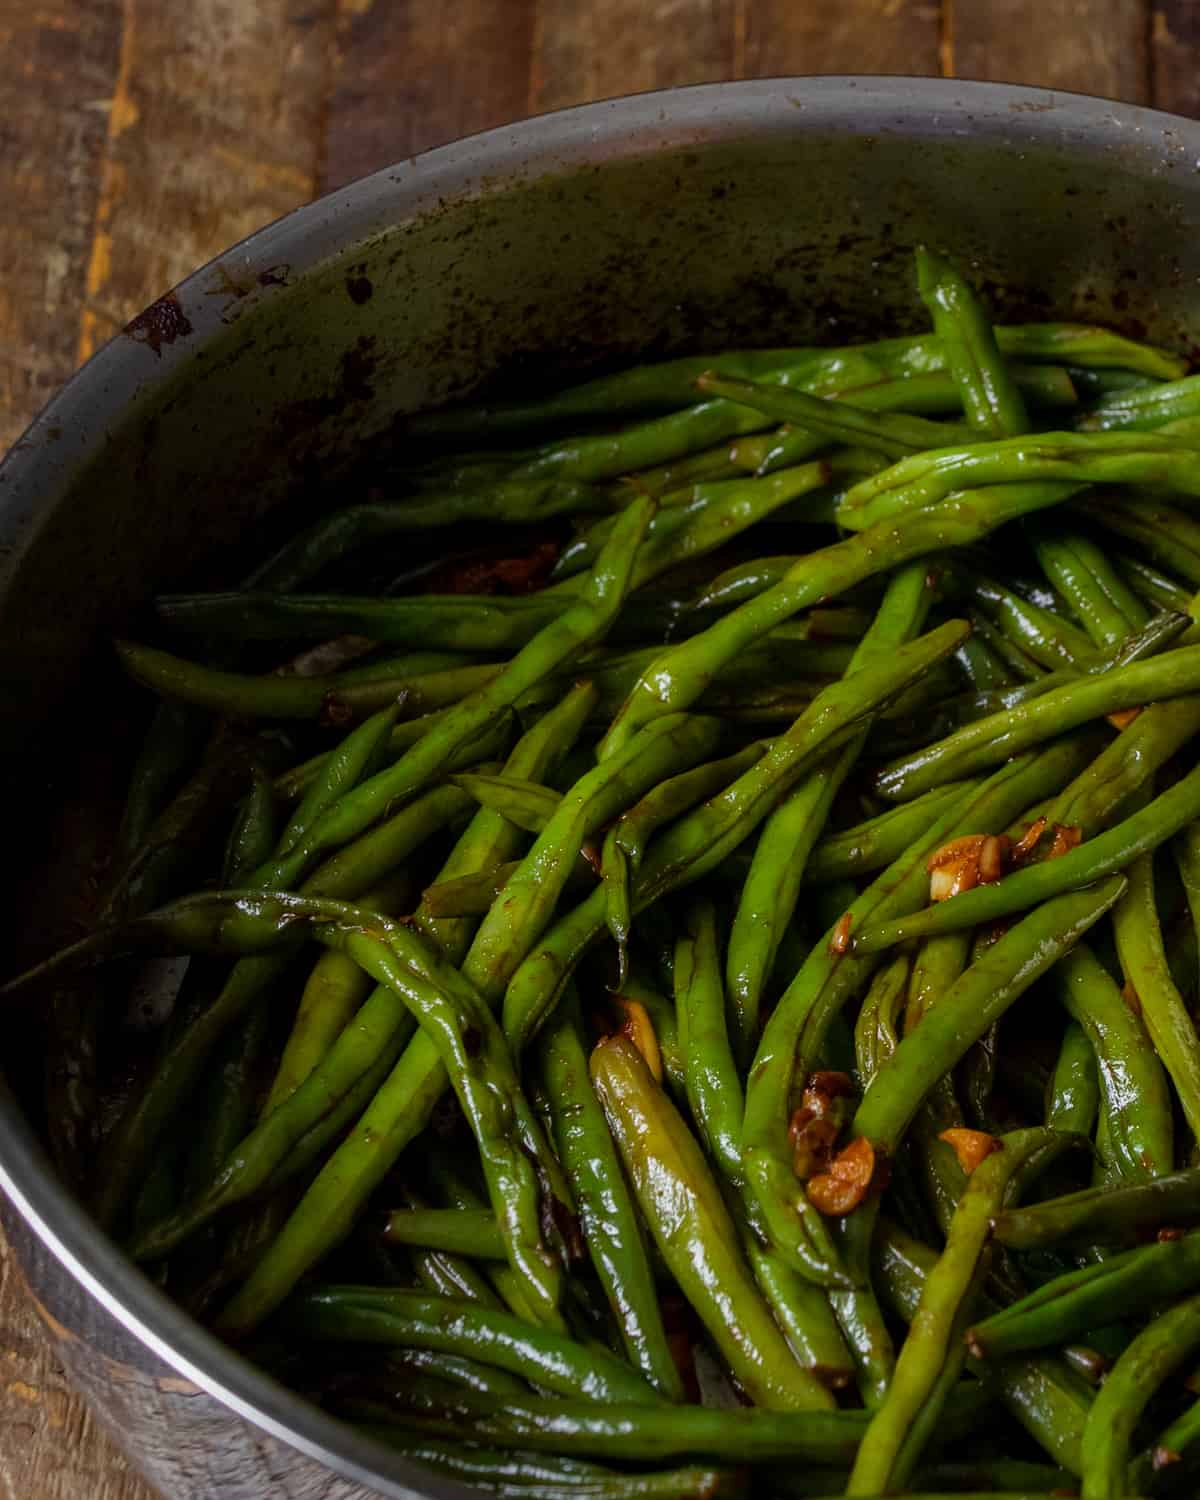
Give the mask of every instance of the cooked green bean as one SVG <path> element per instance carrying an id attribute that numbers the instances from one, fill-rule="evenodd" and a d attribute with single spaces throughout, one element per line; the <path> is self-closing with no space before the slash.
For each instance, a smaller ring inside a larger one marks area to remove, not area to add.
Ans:
<path id="1" fill-rule="evenodd" d="M 942 1407 L 967 1355 L 962 1335 L 970 1315 L 973 1296 L 982 1277 L 992 1215 L 1015 1187 L 1014 1177 L 1032 1161 L 1066 1145 L 1050 1131 L 1037 1129 L 1013 1133 L 1001 1139 L 999 1148 L 972 1172 L 950 1225 L 944 1252 L 927 1276 L 910 1332 L 902 1347 L 888 1392 L 864 1435 L 845 1493 L 848 1497 L 885 1493 L 906 1482 L 942 1414 Z"/>
<path id="2" fill-rule="evenodd" d="M 373 1420 L 456 1439 L 496 1443 L 551 1453 L 594 1455 L 617 1461 L 637 1460 L 660 1461 L 701 1454 L 738 1464 L 771 1459 L 798 1459 L 835 1464 L 850 1461 L 865 1425 L 859 1412 L 810 1411 L 798 1422 L 795 1412 L 756 1408 L 715 1409 L 696 1406 L 635 1407 L 623 1404 L 602 1405 L 581 1401 L 528 1398 L 523 1404 L 497 1403 L 464 1390 L 437 1391 L 410 1384 L 392 1387 L 387 1404 L 377 1403 L 372 1410 Z M 361 1418 L 365 1405 L 356 1404 L 348 1414 Z"/>
<path id="3" fill-rule="evenodd" d="M 1188 1169 L 1134 1185 L 1105 1189 L 1088 1189 L 1024 1209 L 999 1214 L 993 1226 L 997 1240 L 1014 1248 L 1027 1249 L 1056 1243 L 1061 1240 L 1091 1242 L 1119 1242 L 1137 1237 L 1142 1229 L 1180 1226 L 1200 1221 L 1200 1169 Z"/>
<path id="4" fill-rule="evenodd" d="M 891 568 L 920 556 L 977 541 L 1010 520 L 1063 500 L 1062 484 L 1012 483 L 961 492 L 938 505 L 881 523 L 850 538 L 795 560 L 767 590 L 750 598 L 703 631 L 669 650 L 644 672 L 601 743 L 601 754 L 609 754 L 653 717 L 691 705 L 716 674 L 756 640 L 803 609 L 835 597 Z"/>
<path id="5" fill-rule="evenodd" d="M 1048 1128 L 1064 1132 L 1090 1136 L 1096 1121 L 1099 1103 L 1099 1083 L 1095 1056 L 1088 1035 L 1078 1023 L 1072 1022 L 1065 1029 L 1051 1084 L 1051 1091 L 1047 1106 L 1046 1123 Z"/>
<path id="6" fill-rule="evenodd" d="M 820 1411 L 833 1409 L 833 1401 L 825 1387 L 799 1364 L 776 1327 L 741 1256 L 734 1227 L 697 1144 L 668 1098 L 654 1083 L 637 1049 L 619 1036 L 600 1043 L 591 1057 L 591 1074 L 640 1206 L 660 1251 L 730 1368 L 756 1403 L 784 1410 Z"/>
<path id="7" fill-rule="evenodd" d="M 1056 965 L 1055 977 L 1062 1004 L 1088 1035 L 1097 1061 L 1109 1150 L 1120 1176 L 1140 1181 L 1169 1173 L 1174 1161 L 1172 1105 L 1167 1078 L 1140 1018 L 1122 996 L 1115 982 L 1084 942 L 1079 944 Z"/>
<path id="8" fill-rule="evenodd" d="M 548 1096 L 555 1140 L 576 1197 L 588 1251 L 617 1320 L 627 1357 L 653 1387 L 669 1400 L 682 1401 L 685 1393 L 663 1326 L 660 1304 L 638 1219 L 601 1106 L 590 1085 L 587 1056 L 576 1007 L 570 1007 L 543 1032 L 538 1049 L 542 1080 Z"/>
<path id="9" fill-rule="evenodd" d="M 605 1403 L 622 1403 L 654 1406 L 660 1399 L 646 1381 L 615 1356 L 593 1346 L 585 1347 L 565 1335 L 524 1321 L 508 1313 L 405 1290 L 348 1285 L 319 1286 L 293 1297 L 281 1312 L 289 1328 L 309 1339 L 429 1349 L 468 1357 L 524 1377 L 555 1393 Z"/>
<path id="10" fill-rule="evenodd" d="M 1165 1300 L 1187 1293 L 1200 1286 L 1200 1238 L 1193 1234 L 1184 1239 L 1156 1244 L 1127 1252 L 1054 1279 L 1020 1301 L 970 1328 L 967 1343 L 977 1358 L 997 1358 L 1017 1352 L 1070 1342 L 1096 1328 L 1149 1311 Z"/>
<path id="11" fill-rule="evenodd" d="M 907 513 L 938 504 L 955 492 L 1013 482 L 1057 484 L 1061 500 L 1069 499 L 1069 487 L 1076 484 L 1138 484 L 1160 487 L 1187 495 L 1200 494 L 1200 451 L 1188 440 L 1163 434 L 1058 432 L 1002 438 L 987 442 L 930 451 L 902 459 L 877 476 L 868 476 L 850 489 L 838 510 L 841 525 L 862 532 L 886 520 L 896 521 Z"/>
<path id="12" fill-rule="evenodd" d="M 922 300 L 930 314 L 949 369 L 960 392 L 963 407 L 971 427 L 991 437 L 1015 436 L 1029 430 L 1029 420 L 1023 399 L 1007 367 L 991 325 L 973 289 L 947 260 L 926 248 L 918 247 L 916 254 L 918 288 Z"/>
<path id="13" fill-rule="evenodd" d="M 1110 1372 L 1089 1414 L 1083 1441 L 1082 1500 L 1115 1500 L 1127 1494 L 1126 1475 L 1134 1430 L 1151 1397 L 1172 1372 L 1195 1355 L 1200 1346 L 1200 1295 L 1195 1295 L 1166 1310 L 1134 1339 Z"/>
<path id="14" fill-rule="evenodd" d="M 909 938 L 962 929 L 1004 917 L 1042 900 L 1082 887 L 1128 867 L 1133 861 L 1167 841 L 1194 817 L 1196 793 L 1200 786 L 1199 767 L 1125 821 L 1055 859 L 1015 871 L 996 884 L 980 886 L 912 915 L 871 925 L 853 936 L 854 950 L 865 955 Z"/>
<path id="15" fill-rule="evenodd" d="M 1146 851 L 1126 864 L 1127 890 L 1113 912 L 1113 923 L 1118 953 L 1127 983 L 1132 986 L 1145 1027 L 1174 1087 L 1179 1106 L 1194 1137 L 1200 1137 L 1200 1045 L 1193 1020 L 1171 976 L 1156 906 L 1153 855 Z"/>

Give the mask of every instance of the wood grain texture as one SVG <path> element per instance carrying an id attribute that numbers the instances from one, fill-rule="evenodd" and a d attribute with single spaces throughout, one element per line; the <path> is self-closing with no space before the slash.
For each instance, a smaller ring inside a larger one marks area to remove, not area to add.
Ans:
<path id="1" fill-rule="evenodd" d="M 0 1231 L 0 1500 L 145 1500 L 154 1500 L 155 1492 L 145 1485 L 93 1422 L 85 1405 L 71 1388 L 15 1268 Z"/>
<path id="2" fill-rule="evenodd" d="M 96 0 L 83 6 L 75 0 L 46 0 L 35 6 L 20 0 L 0 0 L 0 205 L 0 387 L 0 452 L 4 451 L 70 373 L 76 361 L 77 332 L 96 192 L 95 169 L 104 135 L 119 46 L 120 0 Z"/>
<path id="3" fill-rule="evenodd" d="M 167 4 L 160 0 L 123 0 L 120 62 L 110 107 L 79 339 L 79 356 L 85 357 L 159 294 L 232 242 L 314 196 L 334 21 L 334 0 L 197 0 Z"/>
<path id="4" fill-rule="evenodd" d="M 734 65 L 737 76 L 762 76 L 799 74 L 864 73 L 936 74 L 939 70 L 940 18 L 938 0 L 840 0 L 836 3 L 799 3 L 795 0 L 738 0 Z"/>
<path id="5" fill-rule="evenodd" d="M 1200 9 L 1195 0 L 1152 0 L 1150 32 L 1150 59 L 1153 103 L 1160 108 L 1191 116 L 1200 115 Z"/>
<path id="6" fill-rule="evenodd" d="M 736 75 L 735 43 L 739 0 L 595 0 L 536 0 L 528 106 L 531 111 L 543 111 L 620 94 L 705 82 Z"/>
<path id="7" fill-rule="evenodd" d="M 995 81 L 1013 81 L 1055 88 L 1082 91 L 1133 102 L 1149 100 L 1148 0 L 987 0 L 943 0 L 943 71 L 954 76 Z"/>
<path id="8" fill-rule="evenodd" d="M 321 182 L 324 191 L 449 140 L 516 119 L 526 113 L 534 0 L 473 0 L 433 9 L 415 0 L 340 0 L 335 63 Z"/>

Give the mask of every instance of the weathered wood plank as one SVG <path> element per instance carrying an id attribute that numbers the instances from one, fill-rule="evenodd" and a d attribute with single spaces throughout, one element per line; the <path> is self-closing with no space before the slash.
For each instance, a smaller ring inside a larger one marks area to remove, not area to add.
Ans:
<path id="1" fill-rule="evenodd" d="M 131 1470 L 125 1460 L 92 1421 L 82 1400 L 72 1392 L 11 1260 L 0 1231 L 0 1496 L 5 1500 L 133 1500 L 155 1500 L 154 1494 Z"/>
<path id="2" fill-rule="evenodd" d="M 252 5 L 209 0 L 164 4 L 159 0 L 124 0 L 120 64 L 112 99 L 77 353 L 84 358 L 157 295 L 230 243 L 313 196 L 316 185 L 335 0 L 259 0 Z"/>
<path id="3" fill-rule="evenodd" d="M 986 6 L 971 0 L 943 0 L 943 71 L 955 76 L 996 81 L 1011 81 L 1085 92 L 1136 102 L 1148 100 L 1150 76 L 1147 42 L 1148 20 L 1146 0 L 1040 0 L 1033 6 L 1022 0 L 991 0 Z"/>
<path id="4" fill-rule="evenodd" d="M 734 54 L 738 12 L 743 0 L 591 0 L 536 0 L 528 110 L 543 111 L 615 95 L 716 80 L 736 70 Z"/>
<path id="5" fill-rule="evenodd" d="M 340 0 L 334 77 L 321 185 L 325 191 L 433 146 L 522 116 L 526 111 L 533 16 L 532 0 L 475 0 L 432 9 L 409 0 Z"/>
<path id="6" fill-rule="evenodd" d="M 116 71 L 120 25 L 120 0 L 96 0 L 84 6 L 73 0 L 45 0 L 35 7 L 21 0 L 0 0 L 0 202 L 5 208 L 0 214 L 0 454 L 5 450 L 75 366 L 79 314 L 96 194 L 96 170 L 106 129 L 105 114 Z"/>
<path id="7" fill-rule="evenodd" d="M 865 73 L 937 74 L 939 70 L 939 0 L 840 0 L 837 4 L 799 3 L 795 0 L 737 0 L 734 65 L 735 76 L 762 76 L 796 74 Z"/>
<path id="8" fill-rule="evenodd" d="M 1200 10 L 1193 0 L 1153 0 L 1150 32 L 1152 100 L 1160 108 L 1191 116 L 1200 116 Z"/>

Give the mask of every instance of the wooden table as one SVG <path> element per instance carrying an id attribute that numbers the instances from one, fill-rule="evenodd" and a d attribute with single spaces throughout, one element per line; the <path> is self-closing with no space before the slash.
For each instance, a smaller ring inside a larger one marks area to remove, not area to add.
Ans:
<path id="1" fill-rule="evenodd" d="M 458 136 L 527 115 L 613 94 L 726 78 L 831 72 L 937 74 L 1036 83 L 1200 113 L 1200 0 L 658 0 L 459 0 L 451 7 L 417 5 L 414 0 L 0 0 L 0 451 L 5 448 L 74 368 L 155 296 L 231 242 L 304 201 L 376 168 Z M 0 1500 L 147 1500 L 149 1494 L 69 1392 L 0 1246 Z"/>

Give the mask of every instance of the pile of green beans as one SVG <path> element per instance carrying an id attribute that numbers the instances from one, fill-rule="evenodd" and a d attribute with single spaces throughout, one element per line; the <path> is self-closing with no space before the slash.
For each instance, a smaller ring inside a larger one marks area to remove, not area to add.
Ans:
<path id="1" fill-rule="evenodd" d="M 372 500 L 338 492 L 308 530 L 280 537 L 239 589 L 158 597 L 151 639 L 115 643 L 148 721 L 91 932 L 0 987 L 3 1000 L 47 1007 L 46 1131 L 60 1170 L 110 1234 L 197 1318 L 388 1452 L 512 1500 L 691 1500 L 722 1495 L 1171 1497 L 1200 1490 L 1200 959 L 1200 382 L 1172 352 L 1084 324 L 996 325 L 971 284 L 938 253 L 918 251 L 915 290 L 931 332 L 844 347 L 737 350 L 646 365 L 555 392 L 418 415 L 378 463 Z M 157 975 L 157 1047 L 132 1041 L 123 993 Z"/>

